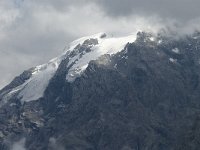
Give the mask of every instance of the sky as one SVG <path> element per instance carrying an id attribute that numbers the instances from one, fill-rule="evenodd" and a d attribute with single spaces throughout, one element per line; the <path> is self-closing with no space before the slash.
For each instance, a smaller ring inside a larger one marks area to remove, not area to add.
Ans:
<path id="1" fill-rule="evenodd" d="M 1 88 L 10 82 L 13 78 L 29 68 L 42 64 L 62 53 L 63 49 L 72 41 L 83 36 L 90 35 L 101 32 L 111 33 L 114 35 L 120 35 L 133 33 L 137 30 L 150 30 L 155 32 L 164 27 L 169 26 L 179 32 L 191 32 L 199 27 L 200 19 L 200 0 L 0 0 L 0 88 Z"/>

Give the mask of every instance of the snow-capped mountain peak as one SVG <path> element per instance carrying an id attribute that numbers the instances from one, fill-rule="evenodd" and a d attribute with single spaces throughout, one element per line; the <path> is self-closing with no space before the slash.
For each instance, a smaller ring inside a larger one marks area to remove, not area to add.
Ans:
<path id="1" fill-rule="evenodd" d="M 68 71 L 66 77 L 67 82 L 72 82 L 78 77 L 80 77 L 87 67 L 90 61 L 98 59 L 101 56 L 105 54 L 109 54 L 111 55 L 121 51 L 127 43 L 136 41 L 136 34 L 137 33 L 122 37 L 113 37 L 112 35 L 108 35 L 102 32 L 97 34 L 90 36 L 83 37 L 70 43 L 68 47 L 64 52 L 64 53 L 45 64 L 37 66 L 31 70 L 32 76 L 21 85 L 11 90 L 8 94 L 11 95 L 19 92 L 18 96 L 21 100 L 22 103 L 32 101 L 37 100 L 43 96 L 45 90 L 49 83 L 49 82 L 56 72 L 62 60 L 68 58 L 68 63 L 66 67 Z M 6 100 L 8 98 L 6 94 Z"/>
<path id="2" fill-rule="evenodd" d="M 39 149 L 55 149 L 60 146 L 64 149 L 98 149 L 139 149 L 150 149 L 153 147 L 155 150 L 160 149 L 198 149 L 199 125 L 200 93 L 200 39 L 195 37 L 199 35 L 189 35 L 177 38 L 160 33 L 155 35 L 147 32 L 139 32 L 135 34 L 123 37 L 114 37 L 104 33 L 82 38 L 70 43 L 62 54 L 46 63 L 27 70 L 17 77 L 8 85 L 0 91 L 0 118 L 1 122 L 0 127 L 0 149 L 7 150 L 11 148 L 10 144 L 18 142 L 21 139 L 25 139 L 24 143 L 26 150 Z M 193 144 L 185 145 L 185 141 L 188 141 Z M 192 135 L 196 140 L 190 140 Z M 114 126 L 114 130 L 110 129 Z M 53 147 L 50 147 L 53 142 Z"/>
<path id="3" fill-rule="evenodd" d="M 67 81 L 72 82 L 79 76 L 82 74 L 87 67 L 89 63 L 91 60 L 95 60 L 101 56 L 101 55 L 108 54 L 114 54 L 122 50 L 128 42 L 134 42 L 136 38 L 136 35 L 131 35 L 123 37 L 111 37 L 113 36 L 108 37 L 108 35 L 106 38 L 106 34 L 101 33 L 91 37 L 89 39 L 85 40 L 86 38 L 80 42 L 80 41 L 78 42 L 83 44 L 81 45 L 80 43 L 79 51 L 81 48 L 82 52 L 78 54 L 71 58 L 68 64 L 68 66 L 71 66 L 67 75 L 66 76 Z M 90 43 L 88 44 L 85 43 Z M 72 64 L 73 62 L 73 66 Z"/>

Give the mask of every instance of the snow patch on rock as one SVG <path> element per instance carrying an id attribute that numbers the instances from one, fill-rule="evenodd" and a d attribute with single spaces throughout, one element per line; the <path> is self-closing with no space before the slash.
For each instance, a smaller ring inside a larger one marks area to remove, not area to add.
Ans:
<path id="1" fill-rule="evenodd" d="M 169 61 L 173 63 L 176 63 L 177 61 L 177 59 L 169 58 Z"/>
<path id="2" fill-rule="evenodd" d="M 180 50 L 177 48 L 172 49 L 173 52 L 178 54 L 179 52 L 180 54 Z"/>

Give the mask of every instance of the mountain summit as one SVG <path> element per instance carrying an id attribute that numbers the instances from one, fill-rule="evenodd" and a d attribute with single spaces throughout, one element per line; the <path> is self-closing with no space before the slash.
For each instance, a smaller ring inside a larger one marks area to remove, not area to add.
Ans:
<path id="1" fill-rule="evenodd" d="M 66 81 L 73 82 L 76 78 L 81 76 L 88 66 L 89 62 L 97 59 L 101 56 L 107 54 L 112 55 L 123 50 L 123 49 L 127 43 L 135 41 L 136 35 L 131 35 L 123 37 L 119 37 L 115 38 L 113 37 L 109 37 L 104 33 L 99 33 L 94 35 L 86 37 L 81 38 L 72 42 L 62 55 L 49 61 L 48 63 L 29 69 L 31 70 L 26 71 L 29 75 L 28 79 L 25 79 L 24 82 L 14 86 L 11 91 L 9 88 L 9 93 L 3 94 L 2 98 L 5 99 L 9 99 L 10 96 L 18 92 L 19 92 L 18 97 L 22 102 L 27 102 L 37 100 L 43 96 L 44 92 L 50 81 L 55 74 L 60 64 L 63 60 L 67 60 L 66 69 L 67 70 L 66 77 Z M 5 103 L 8 100 L 4 100 Z"/>
<path id="2" fill-rule="evenodd" d="M 200 71 L 200 34 L 197 32 L 191 35 L 186 35 L 179 38 L 168 36 L 162 33 L 156 34 L 144 32 L 138 32 L 137 34 L 121 37 L 115 37 L 102 33 L 97 34 L 79 39 L 70 43 L 62 55 L 49 61 L 48 63 L 35 67 L 23 72 L 20 76 L 16 77 L 12 82 L 0 91 L 0 150 L 7 150 L 14 149 L 16 144 L 20 144 L 24 149 L 31 150 L 56 150 L 129 150 L 195 150 L 199 148 L 200 124 L 199 116 L 200 110 L 200 87 L 199 83 Z"/>

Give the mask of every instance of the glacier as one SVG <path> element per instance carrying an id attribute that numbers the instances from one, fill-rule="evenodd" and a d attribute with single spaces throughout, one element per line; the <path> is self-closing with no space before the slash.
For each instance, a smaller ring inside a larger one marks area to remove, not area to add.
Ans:
<path id="1" fill-rule="evenodd" d="M 127 36 L 117 37 L 113 37 L 113 35 L 108 35 L 102 32 L 100 33 L 89 36 L 83 37 L 70 43 L 69 45 L 63 53 L 59 56 L 51 60 L 47 63 L 42 65 L 37 66 L 33 69 L 32 70 L 32 74 L 31 76 L 26 82 L 10 91 L 9 93 L 10 95 L 19 91 L 18 98 L 22 100 L 21 101 L 22 103 L 37 100 L 42 97 L 48 84 L 51 79 L 55 74 L 57 70 L 59 65 L 63 59 L 68 58 L 69 60 L 67 67 L 68 71 L 66 75 L 66 81 L 69 82 L 73 82 L 76 78 L 81 76 L 86 69 L 90 61 L 98 59 L 99 57 L 103 55 L 108 54 L 112 55 L 123 50 L 126 44 L 134 42 L 136 40 L 137 32 L 131 34 Z M 92 44 L 84 45 L 90 49 L 89 53 L 85 51 L 81 53 L 76 49 L 84 44 L 84 42 L 91 39 L 96 40 L 96 44 Z M 74 54 L 75 52 L 75 55 L 71 55 Z"/>

